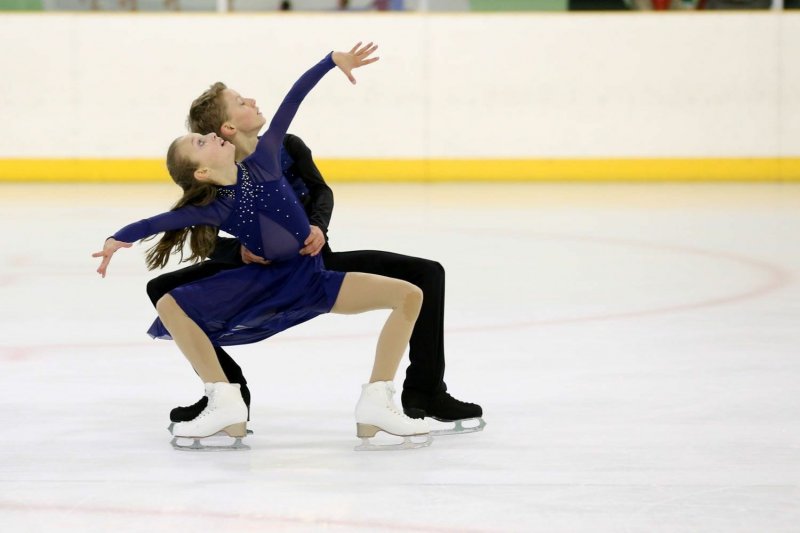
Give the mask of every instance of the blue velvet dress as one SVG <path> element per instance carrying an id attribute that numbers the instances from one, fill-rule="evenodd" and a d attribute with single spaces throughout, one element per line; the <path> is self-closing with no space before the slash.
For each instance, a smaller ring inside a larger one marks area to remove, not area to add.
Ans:
<path id="1" fill-rule="evenodd" d="M 305 73 L 292 87 L 273 118 L 267 131 L 260 139 L 254 153 L 238 164 L 237 184 L 219 188 L 217 198 L 207 206 L 187 206 L 128 225 L 113 235 L 119 241 L 132 242 L 160 232 L 198 225 L 216 226 L 236 237 L 251 251 L 272 261 L 269 266 L 251 265 L 221 272 L 213 276 L 180 287 L 170 292 L 181 307 L 217 345 L 234 345 L 256 342 L 329 311 L 336 301 L 345 273 L 324 270 L 321 255 L 313 257 L 298 254 L 310 232 L 309 221 L 291 186 L 283 175 L 280 156 L 283 138 L 303 98 L 334 65 L 330 54 Z M 158 318 L 147 332 L 155 338 L 172 338 Z"/>

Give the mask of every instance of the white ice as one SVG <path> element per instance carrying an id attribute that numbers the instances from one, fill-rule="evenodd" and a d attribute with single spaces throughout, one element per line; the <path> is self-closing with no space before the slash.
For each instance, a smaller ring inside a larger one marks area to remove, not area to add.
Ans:
<path id="1" fill-rule="evenodd" d="M 0 428 L 0 530 L 7 531 L 356 531 L 695 532 L 799 532 L 800 522 L 800 188 L 796 185 L 338 185 L 331 237 L 335 250 L 380 249 L 437 259 L 447 268 L 446 382 L 455 397 L 482 404 L 488 425 L 482 433 L 437 438 L 430 448 L 397 452 L 357 452 L 353 409 L 362 383 L 368 378 L 381 312 L 356 317 L 324 316 L 260 344 L 229 349 L 245 370 L 253 395 L 250 452 L 182 453 L 169 447 L 168 411 L 195 402 L 203 386 L 171 342 L 150 340 L 144 333 L 154 315 L 145 293 L 144 245 L 119 252 L 102 280 L 90 255 L 121 225 L 165 210 L 176 197 L 174 186 L 45 185 L 0 187 L 0 221 L 5 231 L 0 257 Z M 395 380 L 401 389 L 406 362 Z"/>

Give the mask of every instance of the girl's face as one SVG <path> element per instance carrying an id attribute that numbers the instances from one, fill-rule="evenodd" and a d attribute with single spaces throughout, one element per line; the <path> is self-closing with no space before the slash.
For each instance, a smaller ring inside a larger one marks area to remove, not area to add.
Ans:
<path id="1" fill-rule="evenodd" d="M 254 99 L 242 97 L 239 93 L 229 88 L 225 88 L 222 93 L 222 98 L 228 119 L 227 121 L 238 130 L 247 135 L 256 135 L 264 125 L 266 121 L 256 104 Z"/>
<path id="2" fill-rule="evenodd" d="M 182 138 L 180 147 L 182 155 L 198 165 L 199 168 L 206 168 L 214 170 L 223 169 L 232 165 L 235 163 L 235 154 L 236 146 L 213 133 L 205 135 L 195 133 L 191 133 Z"/>

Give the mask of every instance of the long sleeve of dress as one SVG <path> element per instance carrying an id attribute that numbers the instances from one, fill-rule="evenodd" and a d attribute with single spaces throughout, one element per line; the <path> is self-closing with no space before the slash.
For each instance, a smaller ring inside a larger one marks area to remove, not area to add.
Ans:
<path id="1" fill-rule="evenodd" d="M 333 61 L 331 52 L 322 60 L 302 75 L 295 83 L 286 96 L 273 117 L 268 129 L 264 135 L 260 138 L 255 151 L 251 158 L 261 167 L 270 174 L 276 177 L 280 177 L 282 172 L 280 162 L 280 149 L 285 135 L 300 105 L 307 94 L 311 91 L 327 72 L 336 66 Z"/>
<path id="2" fill-rule="evenodd" d="M 229 214 L 232 208 L 217 200 L 203 207 L 187 205 L 175 210 L 164 213 L 127 225 L 114 234 L 113 238 L 118 241 L 131 243 L 157 233 L 199 225 L 207 225 L 219 227 Z"/>

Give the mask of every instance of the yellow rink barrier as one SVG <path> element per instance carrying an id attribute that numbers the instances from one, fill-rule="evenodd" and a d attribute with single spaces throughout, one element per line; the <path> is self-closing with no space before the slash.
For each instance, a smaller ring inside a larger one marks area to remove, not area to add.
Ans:
<path id="1" fill-rule="evenodd" d="M 485 181 L 548 182 L 751 182 L 800 181 L 800 157 L 796 158 L 642 159 L 438 159 L 426 160 L 404 159 L 320 159 L 316 162 L 326 179 L 333 182 L 476 182 Z M 98 182 L 121 183 L 170 181 L 162 159 L 0 159 L 0 182 Z"/>

